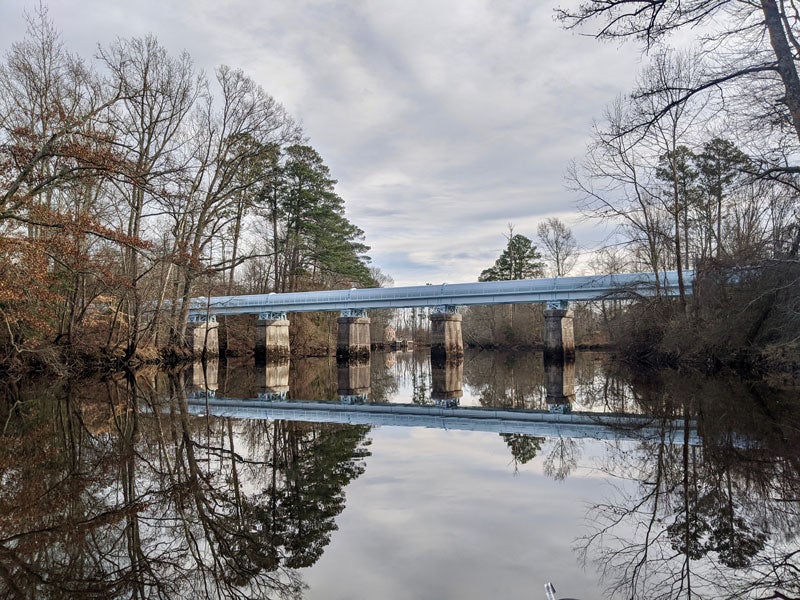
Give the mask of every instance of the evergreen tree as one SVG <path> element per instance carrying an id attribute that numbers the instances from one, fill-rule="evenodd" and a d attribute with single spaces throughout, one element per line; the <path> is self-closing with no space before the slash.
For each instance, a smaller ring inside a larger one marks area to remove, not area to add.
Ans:
<path id="1" fill-rule="evenodd" d="M 284 221 L 284 263 L 279 282 L 279 291 L 294 291 L 299 289 L 302 278 L 316 285 L 322 284 L 326 287 L 351 284 L 370 285 L 372 281 L 367 265 L 369 259 L 364 253 L 370 249 L 360 241 L 364 238 L 363 231 L 351 223 L 344 215 L 344 202 L 334 189 L 337 180 L 331 178 L 329 169 L 315 149 L 306 145 L 294 145 L 286 148 L 286 161 L 283 171 L 283 182 L 280 192 L 280 213 Z"/>
<path id="2" fill-rule="evenodd" d="M 544 276 L 545 263 L 541 261 L 542 256 L 529 238 L 519 234 L 511 234 L 508 239 L 507 247 L 492 267 L 484 270 L 479 277 L 479 281 L 483 282 L 488 281 L 515 280 L 535 278 Z"/>
<path id="3" fill-rule="evenodd" d="M 742 178 L 742 172 L 750 163 L 749 158 L 730 141 L 720 138 L 714 138 L 703 145 L 703 150 L 695 159 L 700 179 L 700 186 L 707 199 L 708 212 L 710 217 L 708 225 L 712 228 L 712 233 L 716 241 L 716 257 L 719 258 L 724 250 L 722 240 L 722 227 L 724 204 L 726 199 Z"/>
<path id="4" fill-rule="evenodd" d="M 679 262 L 683 257 L 683 268 L 688 269 L 690 265 L 690 214 L 696 208 L 698 195 L 696 185 L 698 174 L 693 163 L 697 156 L 686 145 L 679 145 L 674 150 L 661 155 L 655 171 L 656 177 L 665 183 L 668 190 L 667 195 L 669 199 L 665 202 L 667 209 L 672 215 L 674 226 L 673 238 L 676 249 L 676 258 Z"/>

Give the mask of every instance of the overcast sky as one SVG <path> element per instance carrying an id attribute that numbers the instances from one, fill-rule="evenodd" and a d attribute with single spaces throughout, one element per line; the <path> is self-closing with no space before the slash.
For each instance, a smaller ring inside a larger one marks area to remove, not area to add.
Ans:
<path id="1" fill-rule="evenodd" d="M 338 182 L 337 191 L 345 199 L 348 217 L 365 231 L 374 264 L 393 277 L 398 285 L 473 281 L 502 252 L 508 223 L 514 223 L 515 231 L 534 239 L 538 222 L 554 215 L 571 225 L 581 247 L 592 248 L 603 240 L 596 224 L 579 219 L 574 197 L 562 183 L 568 161 L 583 154 L 593 120 L 614 97 L 631 89 L 641 60 L 636 47 L 611 45 L 563 30 L 553 19 L 554 1 L 484 0 L 325 1 L 287 0 L 50 0 L 50 13 L 69 48 L 87 58 L 116 38 L 154 34 L 170 51 L 188 50 L 198 67 L 210 72 L 220 63 L 245 70 L 301 122 L 312 146 L 319 150 Z M 34 5 L 28 0 L 0 1 L 0 38 L 6 46 L 24 35 L 23 10 Z"/>

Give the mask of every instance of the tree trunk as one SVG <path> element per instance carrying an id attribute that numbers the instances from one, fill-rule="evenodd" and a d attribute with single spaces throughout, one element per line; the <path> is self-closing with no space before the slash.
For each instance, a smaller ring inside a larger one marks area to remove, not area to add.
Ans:
<path id="1" fill-rule="evenodd" d="M 227 291 L 228 295 L 232 295 L 234 280 L 234 274 L 236 263 L 238 249 L 238 245 L 244 208 L 244 202 L 241 198 L 237 204 L 237 211 L 233 235 L 233 242 L 231 264 L 229 274 L 229 279 Z"/>
<path id="2" fill-rule="evenodd" d="M 686 309 L 686 301 L 683 274 L 681 250 L 680 221 L 680 199 L 677 168 L 674 162 L 674 149 L 671 161 L 671 166 L 673 173 L 673 186 L 674 202 L 673 209 L 675 232 L 675 237 L 674 241 L 676 266 L 678 278 L 679 293 L 681 305 L 684 313 Z"/>
<path id="3" fill-rule="evenodd" d="M 273 239 L 273 264 L 274 282 L 273 291 L 279 291 L 279 249 L 278 226 L 278 200 L 277 189 L 273 189 L 272 196 L 271 219 Z"/>
<path id="4" fill-rule="evenodd" d="M 182 345 L 184 341 L 186 330 L 186 325 L 190 308 L 189 301 L 191 301 L 193 284 L 195 277 L 190 268 L 186 270 L 184 283 L 181 295 L 180 309 L 178 313 L 177 320 L 174 326 L 171 338 L 171 343 L 175 345 Z"/>
<path id="5" fill-rule="evenodd" d="M 777 68 L 786 91 L 785 101 L 789 109 L 793 125 L 799 141 L 800 139 L 800 81 L 794 61 L 793 54 L 788 42 L 781 17 L 780 11 L 775 0 L 760 0 L 765 19 L 765 23 L 770 37 L 770 41 L 777 60 Z"/>

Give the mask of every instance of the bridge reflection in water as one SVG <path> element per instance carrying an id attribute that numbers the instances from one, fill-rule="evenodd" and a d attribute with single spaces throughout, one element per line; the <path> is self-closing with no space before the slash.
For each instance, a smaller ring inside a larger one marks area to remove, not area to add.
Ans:
<path id="1" fill-rule="evenodd" d="M 369 396 L 371 385 L 371 362 L 369 358 L 355 361 L 345 361 L 337 363 L 337 390 L 340 401 L 344 404 L 363 404 L 369 401 Z"/>
<path id="2" fill-rule="evenodd" d="M 458 406 L 462 396 L 464 360 L 460 358 L 431 361 L 431 404 L 370 403 L 371 375 L 370 359 L 337 363 L 337 383 L 338 401 L 288 400 L 290 363 L 283 361 L 257 366 L 257 398 L 227 397 L 217 393 L 217 369 L 206 369 L 204 379 L 202 368 L 195 369 L 186 396 L 189 413 L 242 419 L 295 421 L 380 426 L 419 427 L 529 435 L 546 438 L 565 438 L 609 440 L 663 440 L 665 435 L 675 444 L 684 444 L 686 432 L 684 419 L 661 419 L 636 413 L 602 413 L 571 410 L 575 399 L 575 362 L 568 360 L 546 361 L 544 369 L 547 410 L 529 410 Z M 692 446 L 700 444 L 695 425 L 691 423 L 688 441 Z"/>
<path id="3" fill-rule="evenodd" d="M 284 401 L 266 402 L 256 399 L 220 398 L 204 398 L 189 395 L 187 401 L 190 412 L 199 415 L 257 420 L 281 420 L 379 426 L 419 427 L 502 433 L 515 433 L 547 438 L 582 438 L 614 440 L 627 439 L 662 441 L 664 432 L 663 423 L 637 415 L 613 415 L 594 413 L 574 413 L 562 414 L 545 411 L 512 411 L 489 409 L 389 404 L 339 404 L 327 402 L 299 401 Z M 671 443 L 682 444 L 684 439 L 683 420 L 674 420 L 667 424 L 672 432 Z M 690 445 L 699 445 L 700 441 L 694 428 L 690 436 Z"/>

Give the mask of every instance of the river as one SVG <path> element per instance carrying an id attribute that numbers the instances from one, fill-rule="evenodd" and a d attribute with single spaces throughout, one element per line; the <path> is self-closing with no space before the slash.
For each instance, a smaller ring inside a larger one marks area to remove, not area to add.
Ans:
<path id="1" fill-rule="evenodd" d="M 574 362 L 545 364 L 538 353 L 468 352 L 464 359 L 433 363 L 426 352 L 374 353 L 369 362 L 339 364 L 325 357 L 254 366 L 250 361 L 213 362 L 171 372 L 149 369 L 97 379 L 47 381 L 43 378 L 5 383 L 2 406 L 3 439 L 0 449 L 0 596 L 27 598 L 111 598 L 546 599 L 544 584 L 552 582 L 558 598 L 763 598 L 800 596 L 800 394 L 796 388 L 775 389 L 733 378 L 674 371 L 632 372 L 603 353 L 579 353 Z"/>

